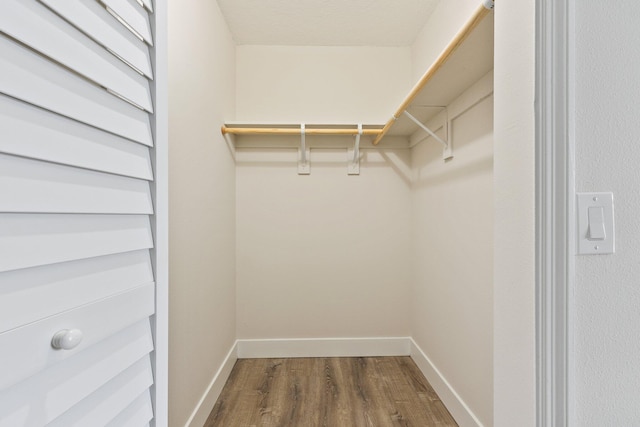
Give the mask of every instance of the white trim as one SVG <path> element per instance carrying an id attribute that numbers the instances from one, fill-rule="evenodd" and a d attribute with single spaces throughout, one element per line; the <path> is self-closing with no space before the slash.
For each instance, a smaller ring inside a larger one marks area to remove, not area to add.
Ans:
<path id="1" fill-rule="evenodd" d="M 574 143 L 572 128 L 572 98 L 571 77 L 573 56 L 571 47 L 572 0 L 544 0 L 536 3 L 536 206 L 536 364 L 537 371 L 536 426 L 541 427 L 566 427 L 569 423 L 570 362 L 570 291 L 574 275 L 573 256 L 575 252 Z"/>
<path id="2" fill-rule="evenodd" d="M 439 397 L 460 427 L 483 427 L 483 425 L 460 396 L 452 386 L 412 338 L 411 339 L 411 351 L 410 355 L 420 370 L 429 382 Z"/>
<path id="3" fill-rule="evenodd" d="M 411 337 L 379 337 L 377 338 L 332 338 L 298 339 L 245 339 L 238 340 L 238 358 L 283 358 L 306 357 L 362 357 L 385 356 L 409 356 Z"/>
<path id="4" fill-rule="evenodd" d="M 200 427 L 204 425 L 214 406 L 237 360 L 238 346 L 238 341 L 236 341 L 229 351 L 222 364 L 211 381 L 205 392 L 198 402 L 191 415 L 185 424 L 185 427 Z"/>
<path id="5" fill-rule="evenodd" d="M 151 23 L 155 42 L 151 53 L 155 79 L 151 82 L 154 111 L 151 119 L 154 144 L 151 154 L 154 178 L 152 189 L 154 212 L 151 222 L 153 228 L 154 248 L 150 251 L 156 283 L 156 309 L 152 321 L 154 341 L 153 365 L 154 375 L 154 383 L 151 389 L 154 415 L 151 425 L 155 427 L 167 427 L 169 423 L 169 134 L 168 117 L 169 113 L 168 68 L 167 1 L 158 1 L 155 10 L 151 17 Z"/>
<path id="6" fill-rule="evenodd" d="M 151 221 L 153 229 L 154 245 L 151 254 L 156 284 L 155 301 L 155 314 L 152 318 L 154 341 L 154 351 L 152 361 L 154 372 L 154 383 L 151 389 L 154 415 L 151 425 L 155 427 L 168 427 L 168 336 L 169 276 L 168 267 L 169 263 L 168 246 L 168 121 L 168 41 L 167 20 L 168 6 L 166 1 L 158 1 L 150 20 L 154 37 L 154 46 L 151 51 L 155 78 L 151 83 L 154 106 L 154 113 L 151 118 L 154 141 L 151 157 L 154 174 L 154 181 L 151 187 L 154 204 L 154 214 Z"/>

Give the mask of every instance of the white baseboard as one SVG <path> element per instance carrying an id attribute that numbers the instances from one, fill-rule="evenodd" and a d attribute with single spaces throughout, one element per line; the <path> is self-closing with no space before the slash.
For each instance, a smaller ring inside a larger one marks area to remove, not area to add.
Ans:
<path id="1" fill-rule="evenodd" d="M 237 359 L 238 347 L 238 341 L 236 341 L 229 351 L 222 364 L 216 373 L 204 394 L 199 401 L 184 427 L 202 427 L 205 423 L 219 396 L 226 382 Z"/>
<path id="2" fill-rule="evenodd" d="M 412 338 L 410 338 L 411 346 L 410 356 L 426 378 L 460 427 L 483 427 L 483 425 L 441 373 Z"/>
<path id="3" fill-rule="evenodd" d="M 329 338 L 307 339 L 280 339 L 238 340 L 238 358 L 263 358 L 306 357 L 361 357 L 384 356 L 409 356 L 411 349 L 411 337 L 381 337 L 379 338 Z"/>

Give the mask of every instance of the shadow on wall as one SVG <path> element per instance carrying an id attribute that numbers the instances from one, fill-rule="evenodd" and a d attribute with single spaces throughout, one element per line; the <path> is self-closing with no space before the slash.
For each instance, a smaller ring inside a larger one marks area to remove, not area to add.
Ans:
<path id="1" fill-rule="evenodd" d="M 292 174 L 297 174 L 298 156 L 298 146 L 288 138 L 291 147 L 265 148 L 245 148 L 239 145 L 236 149 L 236 166 L 240 168 L 244 167 L 274 169 L 281 168 L 290 169 Z M 367 176 L 367 170 L 392 169 L 409 188 L 411 184 L 411 161 L 408 148 L 360 148 L 360 175 L 348 177 Z M 351 158 L 345 144 L 342 144 L 345 148 L 317 148 L 312 146 L 309 159 L 311 168 L 311 177 L 316 173 L 328 174 L 343 174 L 347 178 L 347 169 Z"/>
<path id="2" fill-rule="evenodd" d="M 414 172 L 413 189 L 419 189 L 437 186 L 459 180 L 468 180 L 479 175 L 493 172 L 493 121 L 486 119 L 490 116 L 493 106 L 492 100 L 488 98 L 463 114 L 453 121 L 453 158 L 444 162 L 442 158 L 442 147 L 432 138 L 427 138 L 412 148 L 412 168 Z"/>
<path id="3" fill-rule="evenodd" d="M 443 168 L 440 172 L 424 174 L 425 175 L 416 174 L 416 178 L 413 184 L 413 189 L 419 189 L 438 186 L 446 182 L 452 182 L 461 179 L 467 179 L 474 175 L 489 173 L 493 172 L 493 155 L 488 155 L 481 158 L 466 162 L 460 167 Z"/>

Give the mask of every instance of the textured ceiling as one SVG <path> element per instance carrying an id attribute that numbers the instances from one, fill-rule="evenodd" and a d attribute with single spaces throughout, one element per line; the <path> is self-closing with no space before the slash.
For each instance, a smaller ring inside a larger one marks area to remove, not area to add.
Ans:
<path id="1" fill-rule="evenodd" d="M 282 45 L 349 46 L 408 46 L 413 42 L 439 0 L 217 0 L 237 44 Z"/>

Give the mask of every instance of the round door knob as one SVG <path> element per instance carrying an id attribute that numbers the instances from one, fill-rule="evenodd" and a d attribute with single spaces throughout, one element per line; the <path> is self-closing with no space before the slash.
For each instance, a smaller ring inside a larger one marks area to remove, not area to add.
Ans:
<path id="1" fill-rule="evenodd" d="M 55 333 L 52 339 L 51 344 L 54 349 L 70 350 L 78 346 L 82 340 L 83 336 L 82 332 L 77 329 L 65 329 L 59 331 Z"/>

